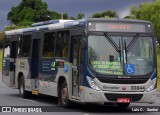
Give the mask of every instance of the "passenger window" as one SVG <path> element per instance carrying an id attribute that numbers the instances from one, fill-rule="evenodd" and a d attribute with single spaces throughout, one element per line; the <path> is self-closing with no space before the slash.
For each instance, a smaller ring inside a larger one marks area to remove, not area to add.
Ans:
<path id="1" fill-rule="evenodd" d="M 55 33 L 51 32 L 50 33 L 46 33 L 44 36 L 44 40 L 43 51 L 43 57 L 54 57 L 54 53 L 55 39 Z"/>
<path id="2" fill-rule="evenodd" d="M 4 58 L 9 58 L 10 56 L 10 48 L 11 48 L 9 43 L 5 43 L 4 54 Z"/>
<path id="3" fill-rule="evenodd" d="M 30 57 L 31 43 L 31 35 L 24 35 L 23 37 L 22 50 L 22 57 Z"/>
<path id="4" fill-rule="evenodd" d="M 20 57 L 21 57 L 22 47 L 22 36 L 20 36 L 18 40 L 18 51 L 17 56 Z"/>
<path id="5" fill-rule="evenodd" d="M 56 50 L 56 57 L 60 57 L 67 58 L 68 56 L 69 42 L 69 31 L 65 31 L 61 32 L 58 32 L 57 35 Z"/>

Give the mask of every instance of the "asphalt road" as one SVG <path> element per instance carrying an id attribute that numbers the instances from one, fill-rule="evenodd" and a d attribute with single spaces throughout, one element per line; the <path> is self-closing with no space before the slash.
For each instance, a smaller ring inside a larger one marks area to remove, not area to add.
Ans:
<path id="1" fill-rule="evenodd" d="M 63 115 L 87 115 L 96 114 L 94 115 L 101 114 L 118 114 L 122 115 L 127 114 L 142 114 L 148 115 L 146 114 L 158 115 L 160 112 L 133 112 L 132 107 L 141 106 L 160 106 L 160 94 L 158 91 L 157 95 L 157 99 L 156 103 L 152 104 L 138 104 L 140 103 L 130 105 L 132 106 L 127 109 L 122 109 L 118 108 L 114 105 L 104 105 L 106 106 L 99 105 L 95 105 L 92 107 L 87 106 L 78 104 L 75 105 L 71 108 L 67 108 L 59 107 L 57 103 L 57 98 L 53 98 L 55 97 L 41 95 L 35 98 L 24 99 L 19 96 L 19 92 L 17 89 L 13 89 L 9 88 L 4 84 L 3 85 L 1 78 L 1 74 L 0 76 L 0 107 L 3 106 L 42 106 L 50 106 L 47 108 L 54 108 L 52 109 L 56 112 L 37 113 L 23 113 L 23 114 L 30 115 L 28 114 L 35 115 L 44 115 L 42 114 L 48 115 L 52 114 Z M 12 115 L 21 115 L 22 113 L 16 113 L 12 113 Z M 4 115 L 9 114 L 11 113 L 0 113 L 0 115 Z"/>

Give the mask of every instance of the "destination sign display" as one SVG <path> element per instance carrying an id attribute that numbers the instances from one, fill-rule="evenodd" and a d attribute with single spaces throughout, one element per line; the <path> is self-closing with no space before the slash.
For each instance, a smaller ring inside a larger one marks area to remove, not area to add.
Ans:
<path id="1" fill-rule="evenodd" d="M 90 32 L 91 31 L 97 31 L 112 32 L 133 32 L 144 33 L 148 32 L 146 33 L 151 33 L 152 31 L 151 26 L 150 24 L 136 23 L 130 23 L 114 22 L 89 22 L 88 27 Z"/>

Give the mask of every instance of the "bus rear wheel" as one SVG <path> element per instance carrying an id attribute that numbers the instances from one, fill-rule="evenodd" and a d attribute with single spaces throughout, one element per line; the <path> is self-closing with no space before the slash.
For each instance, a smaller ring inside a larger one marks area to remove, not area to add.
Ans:
<path id="1" fill-rule="evenodd" d="M 63 81 L 63 82 L 60 89 L 60 93 L 59 102 L 60 106 L 67 107 L 71 106 L 70 105 L 68 91 L 68 89 L 66 81 Z"/>
<path id="2" fill-rule="evenodd" d="M 131 103 L 116 103 L 116 105 L 120 108 L 128 108 L 130 104 Z"/>

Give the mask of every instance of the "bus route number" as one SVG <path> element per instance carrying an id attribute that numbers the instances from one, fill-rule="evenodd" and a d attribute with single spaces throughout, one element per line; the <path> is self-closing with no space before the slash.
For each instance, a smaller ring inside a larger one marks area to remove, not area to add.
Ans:
<path id="1" fill-rule="evenodd" d="M 140 91 L 138 90 L 143 91 L 145 90 L 145 86 L 131 86 L 131 90 L 135 90 Z"/>

